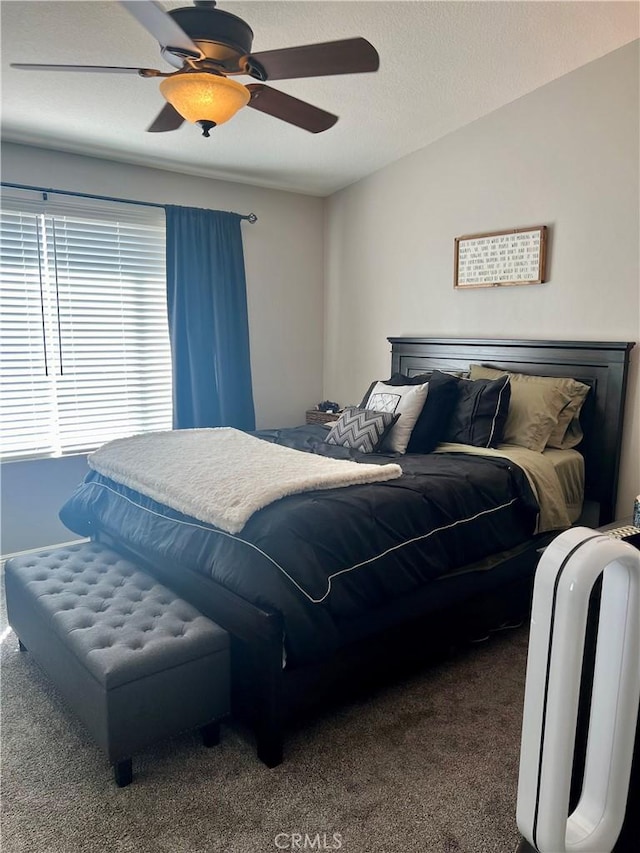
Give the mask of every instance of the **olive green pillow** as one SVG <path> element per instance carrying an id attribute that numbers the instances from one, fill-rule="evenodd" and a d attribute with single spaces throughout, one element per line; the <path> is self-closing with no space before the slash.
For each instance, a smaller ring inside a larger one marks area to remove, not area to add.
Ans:
<path id="1" fill-rule="evenodd" d="M 495 378 L 509 374 L 511 381 L 511 401 L 503 441 L 527 447 L 541 452 L 545 446 L 566 449 L 576 446 L 582 438 L 578 416 L 590 387 L 571 378 L 538 376 L 504 371 L 479 365 L 471 365 L 470 378 Z"/>

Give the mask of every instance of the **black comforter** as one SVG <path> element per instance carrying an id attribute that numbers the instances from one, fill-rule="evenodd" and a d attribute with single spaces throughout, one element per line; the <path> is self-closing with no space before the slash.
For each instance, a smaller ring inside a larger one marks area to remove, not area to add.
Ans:
<path id="1" fill-rule="evenodd" d="M 209 576 L 258 606 L 283 613 L 287 659 L 297 662 L 318 658 L 340 646 L 340 624 L 374 610 L 393 598 L 408 594 L 437 579 L 497 552 L 511 548 L 532 537 L 538 508 L 523 471 L 507 459 L 459 454 L 440 454 L 395 456 L 369 455 L 323 443 L 328 431 L 319 425 L 255 433 L 263 439 L 313 453 L 377 463 L 396 462 L 403 468 L 403 477 L 386 482 L 310 492 L 283 498 L 254 514 L 239 535 L 232 535 L 183 515 L 92 471 L 59 513 L 63 522 L 78 534 L 90 535 L 103 531 L 140 552 L 180 567 L 187 567 Z"/>

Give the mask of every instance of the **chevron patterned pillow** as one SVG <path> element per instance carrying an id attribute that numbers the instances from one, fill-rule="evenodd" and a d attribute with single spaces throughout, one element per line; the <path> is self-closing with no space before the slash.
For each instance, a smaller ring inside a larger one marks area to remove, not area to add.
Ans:
<path id="1" fill-rule="evenodd" d="M 396 414 L 352 407 L 344 410 L 340 417 L 330 431 L 326 439 L 326 443 L 341 446 L 350 447 L 365 453 L 373 453 L 377 448 L 388 431 L 398 418 Z"/>

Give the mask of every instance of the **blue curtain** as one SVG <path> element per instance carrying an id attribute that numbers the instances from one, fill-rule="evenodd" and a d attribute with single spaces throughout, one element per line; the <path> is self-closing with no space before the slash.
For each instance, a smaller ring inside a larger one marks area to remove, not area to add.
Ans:
<path id="1" fill-rule="evenodd" d="M 246 287 L 240 216 L 234 213 L 172 206 L 166 206 L 167 242 L 167 288 L 169 324 L 173 366 L 173 424 L 175 429 L 200 427 L 231 426 L 246 430 L 254 429 L 255 421 L 251 377 Z"/>

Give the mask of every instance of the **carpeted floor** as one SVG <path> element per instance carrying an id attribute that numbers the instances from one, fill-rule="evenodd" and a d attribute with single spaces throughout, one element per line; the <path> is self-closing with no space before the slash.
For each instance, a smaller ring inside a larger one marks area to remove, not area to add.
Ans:
<path id="1" fill-rule="evenodd" d="M 113 784 L 111 767 L 64 706 L 28 653 L 19 653 L 15 635 L 5 630 L 2 642 L 2 850 L 7 853 L 273 853 L 279 850 L 341 850 L 345 853 L 394 853 L 399 850 L 426 853 L 512 853 L 518 842 L 515 814 L 518 757 L 527 639 L 526 629 L 500 634 L 442 664 L 308 721 L 288 739 L 285 763 L 271 771 L 257 761 L 249 732 L 236 725 L 223 725 L 221 746 L 206 750 L 195 735 L 180 736 L 134 757 L 134 784 L 120 790 Z"/>

